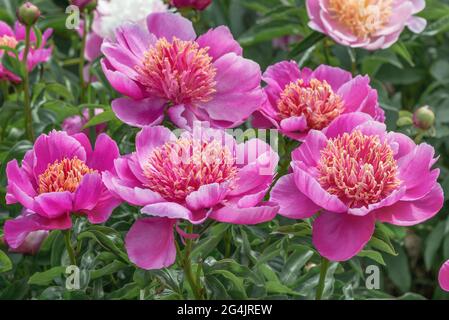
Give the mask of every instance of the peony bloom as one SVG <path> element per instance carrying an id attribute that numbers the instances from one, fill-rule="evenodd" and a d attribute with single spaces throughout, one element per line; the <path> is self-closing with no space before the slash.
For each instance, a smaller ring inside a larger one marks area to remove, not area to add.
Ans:
<path id="1" fill-rule="evenodd" d="M 199 224 L 210 218 L 221 222 L 237 224 L 256 224 L 268 221 L 274 218 L 280 207 L 262 200 L 272 183 L 278 160 L 278 156 L 269 145 L 258 139 L 253 139 L 245 143 L 239 144 L 222 130 L 195 127 L 192 134 L 186 131 L 178 138 L 164 126 L 143 127 L 136 137 L 136 152 L 115 160 L 115 173 L 106 171 L 103 175 L 103 182 L 113 194 L 132 205 L 142 207 L 141 213 L 155 217 L 139 219 L 132 227 L 126 237 L 125 243 L 130 259 L 138 266 L 145 269 L 157 269 L 169 266 L 174 262 L 176 254 L 173 229 L 178 220 L 186 220 L 194 224 Z M 188 236 L 178 228 L 182 236 Z"/>
<path id="2" fill-rule="evenodd" d="M 306 219 L 318 214 L 313 223 L 313 243 L 321 255 L 333 261 L 345 261 L 357 254 L 371 238 L 375 228 L 375 222 L 379 221 L 401 226 L 416 225 L 433 217 L 443 207 L 443 190 L 437 182 L 439 169 L 430 169 L 436 162 L 433 147 L 425 143 L 417 145 L 409 138 L 403 134 L 391 132 L 387 133 L 385 125 L 372 119 L 369 115 L 361 113 L 344 114 L 332 122 L 328 128 L 323 131 L 311 130 L 302 145 L 292 153 L 292 173 L 281 177 L 271 192 L 271 201 L 280 204 L 280 214 L 293 219 Z"/>
<path id="3" fill-rule="evenodd" d="M 37 65 L 48 61 L 52 52 L 52 48 L 45 48 L 48 39 L 52 33 L 52 29 L 47 29 L 42 36 L 42 42 L 39 48 L 35 48 L 36 36 L 32 30 L 30 38 L 33 44 L 28 55 L 27 63 L 28 71 L 32 71 Z M 0 46 L 16 49 L 20 42 L 25 40 L 25 27 L 18 22 L 15 23 L 14 30 L 4 22 L 0 20 Z M 0 63 L 0 80 L 6 80 L 18 83 L 21 81 L 20 77 L 7 69 Z M 14 55 L 11 53 L 5 53 L 5 50 L 0 50 L 0 61 L 4 54 Z M 19 53 L 19 58 L 22 59 L 24 52 L 24 48 L 22 47 Z"/>
<path id="4" fill-rule="evenodd" d="M 370 115 L 376 120 L 384 122 L 384 111 L 378 106 L 377 91 L 369 86 L 370 80 L 368 76 L 358 76 L 354 78 L 350 73 L 339 68 L 322 65 L 313 71 L 307 68 L 300 69 L 295 61 L 283 61 L 268 68 L 262 79 L 268 84 L 264 89 L 268 99 L 259 111 L 254 114 L 253 125 L 257 127 L 276 127 L 285 135 L 301 141 L 311 129 L 321 130 L 328 126 L 334 119 L 343 114 L 359 111 Z"/>
<path id="5" fill-rule="evenodd" d="M 90 120 L 89 109 L 83 109 L 82 115 L 77 115 L 66 118 L 63 122 L 61 126 L 62 130 L 66 132 L 70 135 L 73 135 L 78 133 L 83 132 L 87 135 L 89 135 L 89 129 L 83 129 L 84 125 Z M 107 125 L 105 124 L 100 124 L 95 127 L 97 135 L 98 134 L 104 131 Z M 105 110 L 97 108 L 95 110 L 95 116 L 101 113 Z"/>
<path id="6" fill-rule="evenodd" d="M 212 0 L 170 0 L 170 4 L 175 7 L 179 9 L 182 8 L 193 8 L 197 10 L 203 10 L 207 8 L 212 2 Z"/>
<path id="7" fill-rule="evenodd" d="M 439 279 L 438 277 L 439 283 L 441 288 L 446 291 L 449 292 L 449 260 L 445 262 L 441 268 L 439 274 Z"/>
<path id="8" fill-rule="evenodd" d="M 306 3 L 309 19 L 310 17 L 309 27 L 319 32 L 324 33 L 340 44 L 352 47 L 360 47 L 370 50 L 384 49 L 389 47 L 397 41 L 404 28 L 407 26 L 412 32 L 419 33 L 423 31 L 426 25 L 426 20 L 422 18 L 413 16 L 425 8 L 425 0 L 368 0 L 364 1 L 356 0 L 307 0 Z"/>
<path id="9" fill-rule="evenodd" d="M 120 98 L 112 101 L 112 107 L 118 118 L 130 125 L 139 127 L 160 124 L 166 114 L 179 128 L 191 128 L 194 121 L 208 121 L 215 128 L 230 128 L 240 125 L 260 106 L 265 98 L 260 86 L 261 75 L 259 65 L 242 57 L 242 49 L 235 40 L 227 27 L 222 26 L 212 30 L 197 38 L 191 22 L 179 15 L 168 13 L 156 13 L 148 16 L 147 23 L 148 31 L 137 24 L 129 24 L 118 29 L 116 35 L 116 40 L 103 42 L 102 50 L 106 58 L 102 60 L 103 71 L 113 87 L 128 98 Z"/>
<path id="10" fill-rule="evenodd" d="M 105 134 L 99 135 L 93 150 L 86 135 L 81 133 L 71 137 L 64 132 L 53 131 L 47 135 L 41 135 L 36 141 L 33 149 L 27 152 L 20 168 L 17 160 L 10 161 L 7 165 L 6 171 L 8 181 L 6 199 L 7 204 L 19 203 L 27 209 L 21 216 L 5 223 L 5 239 L 12 248 L 17 248 L 31 232 L 40 230 L 69 229 L 72 225 L 71 214 L 85 214 L 91 223 L 103 223 L 108 219 L 113 209 L 121 203 L 110 194 L 102 182 L 101 173 L 106 170 L 113 170 L 113 161 L 120 156 L 117 144 Z"/>
<path id="11" fill-rule="evenodd" d="M 117 28 L 129 22 L 137 23 L 145 27 L 146 18 L 150 13 L 157 12 L 164 12 L 168 10 L 167 4 L 166 6 L 163 0 L 129 0 L 125 1 L 121 0 L 98 0 L 97 8 L 94 13 L 94 18 L 92 28 L 92 32 L 87 35 L 87 42 L 85 54 L 87 61 L 93 61 L 101 55 L 101 45 L 104 38 L 114 39 Z"/>

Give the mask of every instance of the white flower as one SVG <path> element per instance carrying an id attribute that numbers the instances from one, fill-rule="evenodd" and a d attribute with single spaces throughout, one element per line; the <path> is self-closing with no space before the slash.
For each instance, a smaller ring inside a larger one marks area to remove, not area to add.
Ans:
<path id="1" fill-rule="evenodd" d="M 167 11 L 167 7 L 162 0 L 99 0 L 93 25 L 93 31 L 103 38 L 113 38 L 116 29 L 120 26 L 127 22 L 145 23 L 145 19 L 150 13 Z"/>

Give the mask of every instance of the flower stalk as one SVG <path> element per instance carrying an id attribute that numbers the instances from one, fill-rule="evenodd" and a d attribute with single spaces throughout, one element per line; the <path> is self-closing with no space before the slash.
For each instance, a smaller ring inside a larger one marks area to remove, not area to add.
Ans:
<path id="1" fill-rule="evenodd" d="M 316 300 L 321 300 L 322 298 L 325 287 L 325 282 L 326 276 L 329 266 L 329 260 L 323 257 L 321 257 L 320 276 L 318 285 L 316 293 Z"/>
<path id="2" fill-rule="evenodd" d="M 22 62 L 23 74 L 23 82 L 24 102 L 25 124 L 26 135 L 29 141 L 34 141 L 34 133 L 32 116 L 31 101 L 30 93 L 29 74 L 27 63 L 28 59 L 28 55 L 30 51 L 31 43 L 30 37 L 31 33 L 31 26 L 27 25 L 26 27 L 25 46 L 23 58 Z"/>
<path id="3" fill-rule="evenodd" d="M 71 242 L 71 230 L 69 229 L 70 230 L 66 230 L 63 232 L 64 234 L 65 245 L 67 250 L 71 265 L 76 265 L 76 257 L 74 249 Z"/>
<path id="4" fill-rule="evenodd" d="M 190 286 L 196 300 L 203 300 L 202 288 L 200 286 L 199 281 L 199 277 L 196 277 L 193 272 L 192 267 L 191 255 L 193 244 L 193 239 L 186 239 L 186 243 L 184 251 L 184 255 L 182 261 L 182 265 L 186 279 Z M 193 233 L 193 225 L 188 225 L 188 233 Z"/>

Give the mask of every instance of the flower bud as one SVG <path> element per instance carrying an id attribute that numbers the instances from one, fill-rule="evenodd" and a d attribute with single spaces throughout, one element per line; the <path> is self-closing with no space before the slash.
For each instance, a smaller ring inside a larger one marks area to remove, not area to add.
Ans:
<path id="1" fill-rule="evenodd" d="M 433 111 L 428 107 L 430 106 L 424 106 L 416 110 L 413 116 L 413 120 L 415 127 L 420 128 L 418 129 L 427 130 L 434 126 L 435 120 L 435 115 Z"/>
<path id="2" fill-rule="evenodd" d="M 211 4 L 212 0 L 170 0 L 170 4 L 175 7 L 179 9 L 184 8 L 192 8 L 198 10 L 203 10 L 205 9 Z"/>
<path id="3" fill-rule="evenodd" d="M 33 4 L 29 2 L 26 2 L 18 8 L 16 13 L 18 19 L 20 23 L 26 26 L 30 26 L 34 25 L 37 21 L 41 14 L 41 13 L 38 7 Z"/>

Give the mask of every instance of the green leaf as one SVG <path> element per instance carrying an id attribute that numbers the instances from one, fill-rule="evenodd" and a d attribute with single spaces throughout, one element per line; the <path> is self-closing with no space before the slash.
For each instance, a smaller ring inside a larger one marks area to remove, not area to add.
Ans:
<path id="1" fill-rule="evenodd" d="M 84 129 L 104 123 L 117 119 L 113 111 L 111 110 L 105 110 L 105 111 L 97 115 L 92 118 L 84 125 Z"/>
<path id="2" fill-rule="evenodd" d="M 413 61 L 412 55 L 411 55 L 406 46 L 403 42 L 399 41 L 395 43 L 392 48 L 394 52 L 400 56 L 412 67 L 416 66 L 415 65 Z"/>
<path id="3" fill-rule="evenodd" d="M 117 260 L 114 260 L 113 262 L 103 267 L 103 268 L 91 271 L 91 279 L 94 280 L 101 277 L 115 273 L 121 270 L 127 266 L 126 264 Z"/>
<path id="4" fill-rule="evenodd" d="M 227 279 L 232 285 L 234 289 L 235 290 L 230 289 L 236 294 L 236 298 L 239 299 L 247 299 L 247 293 L 246 293 L 244 284 L 243 279 L 240 278 L 236 276 L 232 273 L 226 270 L 214 270 L 209 274 L 214 275 L 220 275 Z"/>
<path id="5" fill-rule="evenodd" d="M 66 267 L 62 266 L 57 266 L 43 272 L 39 272 L 34 274 L 29 278 L 28 283 L 28 284 L 33 285 L 45 286 L 50 284 L 54 279 L 61 276 L 65 271 Z"/>
<path id="6" fill-rule="evenodd" d="M 435 227 L 426 239 L 424 253 L 424 259 L 425 265 L 427 270 L 431 270 L 434 264 L 436 254 L 438 250 L 442 244 L 445 234 L 445 221 L 440 221 Z"/>
<path id="7" fill-rule="evenodd" d="M 212 227 L 211 227 L 209 232 L 207 233 L 207 237 L 205 237 L 196 245 L 192 251 L 191 256 L 194 260 L 195 259 L 201 256 L 201 257 L 206 258 L 210 252 L 214 250 L 222 239 L 226 230 L 231 226 L 228 224 L 218 224 Z"/>
<path id="8" fill-rule="evenodd" d="M 400 245 L 395 245 L 395 249 L 398 253 L 398 256 L 390 256 L 388 255 L 384 257 L 387 267 L 386 267 L 388 275 L 392 282 L 404 293 L 409 291 L 411 287 L 411 282 L 412 282 L 409 264 L 407 255 Z"/>
<path id="9" fill-rule="evenodd" d="M 433 37 L 439 33 L 447 31 L 449 28 L 449 15 L 446 15 L 429 25 L 421 34 L 421 36 L 424 36 Z"/>
<path id="10" fill-rule="evenodd" d="M 287 260 L 280 275 L 281 282 L 291 286 L 299 276 L 304 265 L 310 260 L 314 253 L 312 249 L 302 246 L 296 249 Z"/>
<path id="11" fill-rule="evenodd" d="M 303 52 L 304 52 L 313 46 L 326 37 L 324 34 L 317 32 L 313 32 L 309 35 L 298 44 L 294 46 L 289 55 L 290 58 L 294 58 L 296 57 Z"/>
<path id="12" fill-rule="evenodd" d="M 6 272 L 11 270 L 12 268 L 12 263 L 10 259 L 6 253 L 0 250 L 0 273 Z"/>
<path id="13" fill-rule="evenodd" d="M 373 250 L 362 250 L 357 256 L 361 257 L 365 257 L 370 259 L 382 265 L 386 265 L 386 264 L 381 254 L 381 253 L 378 252 Z"/>
<path id="14" fill-rule="evenodd" d="M 267 292 L 275 294 L 287 294 L 295 296 L 302 296 L 301 294 L 284 285 L 279 282 L 275 281 L 268 281 L 266 284 L 266 286 Z"/>

